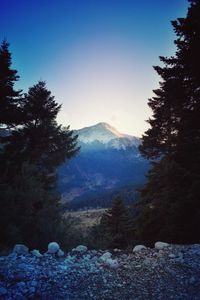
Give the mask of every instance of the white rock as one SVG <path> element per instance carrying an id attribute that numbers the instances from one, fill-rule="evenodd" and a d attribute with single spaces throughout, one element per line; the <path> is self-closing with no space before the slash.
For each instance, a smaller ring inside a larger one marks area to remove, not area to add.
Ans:
<path id="1" fill-rule="evenodd" d="M 48 244 L 48 253 L 53 254 L 57 253 L 60 248 L 59 244 L 55 242 L 52 242 Z"/>
<path id="2" fill-rule="evenodd" d="M 41 251 L 35 249 L 31 251 L 32 255 L 38 258 L 39 258 L 43 256 L 40 252 Z"/>
<path id="3" fill-rule="evenodd" d="M 175 254 L 171 253 L 170 253 L 168 257 L 171 258 L 175 258 L 177 256 Z"/>
<path id="4" fill-rule="evenodd" d="M 138 252 L 144 249 L 145 249 L 147 248 L 143 245 L 137 245 L 133 248 L 133 252 Z"/>
<path id="5" fill-rule="evenodd" d="M 74 249 L 72 250 L 83 253 L 87 251 L 89 249 L 87 247 L 83 245 L 80 245 L 78 246 Z"/>
<path id="6" fill-rule="evenodd" d="M 20 244 L 16 244 L 14 247 L 13 252 L 20 255 L 24 255 L 28 254 L 29 250 L 28 247 L 24 246 L 26 245 Z"/>
<path id="7" fill-rule="evenodd" d="M 106 252 L 101 256 L 100 256 L 99 260 L 109 267 L 115 269 L 113 268 L 117 268 L 119 265 L 118 261 L 116 259 L 112 259 L 111 257 L 112 255 L 111 253 L 107 251 L 108 252 Z"/>
<path id="8" fill-rule="evenodd" d="M 65 253 L 64 254 L 64 250 L 63 252 L 60 248 L 57 253 L 58 258 L 59 257 L 63 257 Z"/>
<path id="9" fill-rule="evenodd" d="M 109 252 L 105 252 L 102 256 L 101 255 L 99 259 L 102 261 L 106 261 L 106 260 L 111 258 L 112 254 Z"/>
<path id="10" fill-rule="evenodd" d="M 163 242 L 158 241 L 160 242 L 156 242 L 155 244 L 155 248 L 158 250 L 161 250 L 165 248 L 171 246 L 167 243 Z"/>
<path id="11" fill-rule="evenodd" d="M 108 258 L 105 262 L 106 265 L 111 268 L 115 269 L 119 267 L 119 264 L 117 260 L 115 259 Z"/>

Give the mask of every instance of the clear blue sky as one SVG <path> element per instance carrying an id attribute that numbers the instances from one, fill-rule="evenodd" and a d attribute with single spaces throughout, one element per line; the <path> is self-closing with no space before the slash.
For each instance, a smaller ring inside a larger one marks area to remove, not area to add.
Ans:
<path id="1" fill-rule="evenodd" d="M 140 136 L 147 128 L 145 121 L 151 113 L 147 105 L 148 98 L 152 96 L 152 90 L 158 87 L 158 78 L 152 66 L 159 64 L 158 55 L 168 56 L 173 54 L 175 50 L 173 43 L 175 37 L 170 21 L 185 16 L 188 5 L 187 0 L 153 0 L 149 1 L 121 0 L 8 0 L 0 0 L 0 40 L 6 37 L 10 44 L 10 48 L 13 55 L 13 66 L 19 71 L 20 81 L 17 86 L 25 91 L 39 80 L 44 79 L 59 103 L 63 103 L 62 110 L 57 121 L 65 125 L 71 125 L 72 130 L 104 121 L 109 123 L 122 132 Z"/>

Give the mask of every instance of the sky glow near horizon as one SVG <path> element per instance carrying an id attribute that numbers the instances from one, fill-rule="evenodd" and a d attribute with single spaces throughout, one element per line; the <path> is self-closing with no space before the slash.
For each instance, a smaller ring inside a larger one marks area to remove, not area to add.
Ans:
<path id="1" fill-rule="evenodd" d="M 101 122 L 106 122 L 117 128 L 120 132 L 140 136 L 144 133 L 148 126 L 145 121 L 152 115 L 147 103 L 148 99 L 153 95 L 152 90 L 158 87 L 159 78 L 152 66 L 159 64 L 159 56 L 172 56 L 175 50 L 173 43 L 175 37 L 170 21 L 180 17 L 184 17 L 187 11 L 188 4 L 186 0 L 174 0 L 172 4 L 167 0 L 160 1 L 156 0 L 149 1 L 121 0 L 61 0 L 57 1 L 39 0 L 30 1 L 22 0 L 0 0 L 0 40 L 6 37 L 9 42 L 13 60 L 13 67 L 17 69 L 21 80 L 15 85 L 25 91 L 39 80 L 45 80 L 48 88 L 55 97 L 56 101 L 62 104 L 62 109 L 58 117 L 58 122 L 69 126 L 74 130 Z"/>

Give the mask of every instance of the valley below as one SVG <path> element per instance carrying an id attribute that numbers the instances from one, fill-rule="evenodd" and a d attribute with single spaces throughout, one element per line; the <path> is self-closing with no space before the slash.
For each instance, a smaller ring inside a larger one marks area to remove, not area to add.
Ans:
<path id="1" fill-rule="evenodd" d="M 87 210 L 84 210 L 68 212 L 65 213 L 65 217 L 71 217 L 75 219 L 77 223 L 77 227 L 83 232 L 88 231 L 86 230 L 90 228 L 94 225 L 99 223 L 102 216 L 105 211 L 105 209 L 91 209 Z"/>

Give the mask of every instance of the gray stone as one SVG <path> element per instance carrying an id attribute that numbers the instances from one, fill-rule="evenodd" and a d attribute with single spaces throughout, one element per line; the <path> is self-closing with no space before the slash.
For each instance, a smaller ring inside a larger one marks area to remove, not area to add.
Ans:
<path id="1" fill-rule="evenodd" d="M 63 257 L 65 255 L 64 251 L 63 251 L 60 249 L 59 249 L 56 255 L 59 257 Z"/>
<path id="2" fill-rule="evenodd" d="M 167 243 L 158 241 L 158 242 L 155 243 L 155 247 L 157 250 L 161 250 L 165 248 L 171 246 Z"/>
<path id="3" fill-rule="evenodd" d="M 176 257 L 176 255 L 172 253 L 170 253 L 169 256 L 169 258 L 173 258 L 172 259 Z"/>
<path id="4" fill-rule="evenodd" d="M 108 252 L 106 252 L 99 258 L 100 262 L 105 263 L 103 264 L 111 268 L 115 269 L 119 267 L 119 264 L 117 260 L 116 259 L 112 259 L 111 257 L 112 255 L 111 253 L 107 251 Z"/>
<path id="5" fill-rule="evenodd" d="M 145 249 L 147 248 L 143 245 L 137 245 L 133 248 L 133 252 L 138 252 L 144 249 Z"/>
<path id="6" fill-rule="evenodd" d="M 43 256 L 40 252 L 41 251 L 35 249 L 31 251 L 32 255 L 38 258 L 39 258 Z"/>
<path id="7" fill-rule="evenodd" d="M 72 250 L 83 253 L 87 252 L 88 248 L 87 247 L 83 245 L 80 245 L 78 246 L 74 249 Z"/>
<path id="8" fill-rule="evenodd" d="M 115 259 L 108 258 L 105 262 L 105 264 L 109 267 L 113 269 L 115 269 L 119 267 L 119 264 L 117 260 Z"/>
<path id="9" fill-rule="evenodd" d="M 28 247 L 22 244 L 16 244 L 14 247 L 13 252 L 20 255 L 26 255 L 30 252 L 29 251 Z"/>
<path id="10" fill-rule="evenodd" d="M 102 256 L 101 255 L 99 259 L 102 261 L 106 261 L 106 260 L 111 258 L 112 254 L 109 252 L 105 252 Z"/>
<path id="11" fill-rule="evenodd" d="M 48 244 L 48 253 L 53 254 L 57 253 L 60 248 L 59 244 L 55 242 L 52 242 Z"/>

